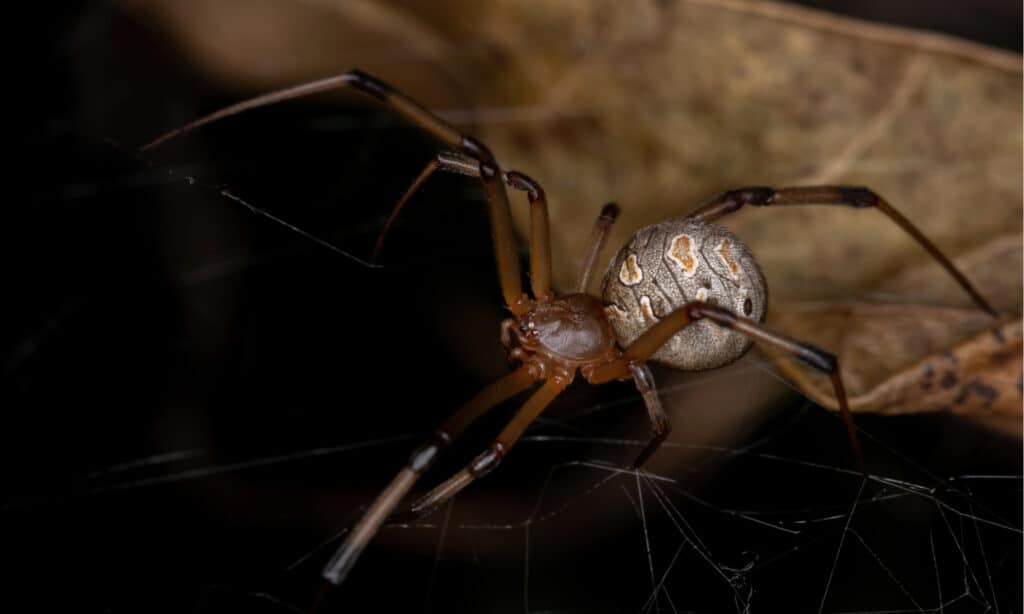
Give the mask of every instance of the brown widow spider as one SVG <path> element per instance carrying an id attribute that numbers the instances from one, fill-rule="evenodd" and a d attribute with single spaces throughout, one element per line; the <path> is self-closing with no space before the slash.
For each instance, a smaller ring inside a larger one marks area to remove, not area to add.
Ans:
<path id="1" fill-rule="evenodd" d="M 640 229 L 608 265 L 600 298 L 587 293 L 597 257 L 618 212 L 616 205 L 606 205 L 595 223 L 574 292 L 557 296 L 552 290 L 547 202 L 540 184 L 520 172 L 502 172 L 491 151 L 391 86 L 357 69 L 339 75 L 266 94 L 224 108 L 168 133 L 141 148 L 145 151 L 201 126 L 244 111 L 347 85 L 368 94 L 440 140 L 455 152 L 442 152 L 429 162 L 397 204 L 380 235 L 374 254 L 403 205 L 431 174 L 439 169 L 480 178 L 485 188 L 501 290 L 511 317 L 502 322 L 500 337 L 516 370 L 487 386 L 452 414 L 425 444 L 421 445 L 361 518 L 322 572 L 329 583 L 340 584 L 372 537 L 442 450 L 487 411 L 539 382 L 543 382 L 515 414 L 490 447 L 462 470 L 410 505 L 412 513 L 430 511 L 494 468 L 528 427 L 579 373 L 591 384 L 632 379 L 644 398 L 654 433 L 633 464 L 635 469 L 654 453 L 670 431 L 647 361 L 687 370 L 705 370 L 724 366 L 744 355 L 754 340 L 789 354 L 831 378 L 855 461 L 863 470 L 863 462 L 836 357 L 820 348 L 784 337 L 762 326 L 767 300 L 765 280 L 753 255 L 731 232 L 713 222 L 744 207 L 820 204 L 878 209 L 909 234 L 945 268 L 980 308 L 995 316 L 995 310 L 927 237 L 876 193 L 865 187 L 823 186 L 778 188 L 750 187 L 723 192 L 688 215 Z M 527 193 L 531 209 L 530 269 L 533 298 L 524 293 L 506 186 Z"/>

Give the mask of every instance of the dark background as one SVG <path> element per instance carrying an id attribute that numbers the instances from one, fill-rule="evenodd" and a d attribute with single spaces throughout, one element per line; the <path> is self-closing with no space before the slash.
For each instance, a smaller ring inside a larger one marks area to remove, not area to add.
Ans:
<path id="1" fill-rule="evenodd" d="M 6 313 L 2 324 L 0 558 L 5 569 L 1 599 L 89 612 L 297 611 L 309 606 L 331 546 L 288 568 L 352 521 L 404 460 L 415 439 L 505 367 L 496 331 L 502 312 L 480 189 L 462 177 L 436 177 L 412 206 L 388 244 L 382 270 L 364 267 L 217 194 L 221 187 L 350 253 L 365 258 L 391 205 L 435 148 L 431 141 L 379 108 L 295 103 L 205 130 L 144 158 L 134 148 L 177 122 L 235 100 L 195 75 L 160 35 L 103 4 L 81 3 L 36 16 L 11 82 L 19 85 L 12 101 L 3 250 Z M 834 417 L 794 396 L 753 440 L 756 453 L 823 464 L 825 471 L 730 450 L 675 478 L 684 486 L 666 493 L 714 563 L 693 554 L 665 579 L 678 608 L 706 613 L 739 609 L 817 611 L 847 510 L 855 500 L 897 495 L 892 506 L 877 506 L 857 517 L 857 536 L 876 548 L 844 551 L 826 611 L 908 607 L 901 585 L 933 608 L 937 583 L 953 611 L 982 611 L 988 597 L 963 577 L 967 568 L 1004 611 L 1020 610 L 1021 535 L 953 514 L 935 501 L 1020 527 L 1019 480 L 963 481 L 969 475 L 1020 475 L 1021 442 L 997 436 L 950 415 L 862 419 L 872 471 L 930 489 L 922 498 L 900 499 L 900 490 L 870 482 L 859 499 Z M 641 521 L 624 495 L 632 476 L 596 495 L 584 494 L 603 474 L 571 466 L 544 482 L 551 468 L 584 458 L 625 466 L 633 448 L 527 443 L 453 509 L 443 547 L 437 548 L 446 509 L 426 520 L 430 527 L 385 529 L 345 584 L 325 605 L 446 611 L 636 611 L 650 592 L 644 526 L 662 570 L 675 549 L 680 521 L 662 509 L 648 489 Z M 1020 51 L 1020 4 L 990 1 L 970 3 L 841 3 L 848 14 L 940 30 Z M 530 434 L 642 438 L 647 427 L 641 402 L 628 384 L 593 388 L 577 383 Z M 425 479 L 430 484 L 459 467 L 495 430 L 506 409 L 450 455 Z M 798 536 L 750 528 L 725 510 L 751 510 L 792 527 L 813 516 Z M 542 519 L 519 527 L 540 494 Z M 871 552 L 883 557 L 891 574 L 880 573 Z M 513 525 L 488 529 L 457 528 L 459 524 Z M 256 131 L 261 147 L 238 146 Z"/>

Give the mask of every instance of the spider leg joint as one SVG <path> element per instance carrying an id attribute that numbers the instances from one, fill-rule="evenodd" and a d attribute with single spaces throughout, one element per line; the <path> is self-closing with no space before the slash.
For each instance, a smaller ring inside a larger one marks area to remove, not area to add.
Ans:
<path id="1" fill-rule="evenodd" d="M 408 465 L 410 469 L 418 473 L 422 473 L 428 469 L 434 462 L 441 450 L 443 444 L 447 443 L 448 438 L 447 434 L 439 431 L 435 439 L 417 448 L 410 457 Z"/>
<path id="2" fill-rule="evenodd" d="M 486 451 L 477 456 L 471 464 L 469 468 L 469 473 L 475 477 L 480 477 L 490 472 L 498 465 L 505 454 L 505 448 L 500 442 L 496 442 Z"/>

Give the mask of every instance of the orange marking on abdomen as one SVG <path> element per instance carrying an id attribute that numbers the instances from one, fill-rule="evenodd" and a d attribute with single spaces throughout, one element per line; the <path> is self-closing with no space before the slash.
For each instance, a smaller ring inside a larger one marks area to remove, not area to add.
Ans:
<path id="1" fill-rule="evenodd" d="M 638 284 L 643 278 L 643 272 L 638 263 L 636 254 L 630 254 L 623 263 L 619 273 L 619 278 L 620 282 L 627 286 L 632 286 Z"/>
<path id="2" fill-rule="evenodd" d="M 630 314 L 623 310 L 617 305 L 613 303 L 604 307 L 604 312 L 607 318 L 615 319 L 626 320 Z"/>
<path id="3" fill-rule="evenodd" d="M 640 299 L 641 310 L 646 321 L 654 323 L 658 322 L 659 320 L 654 313 L 651 301 L 648 296 L 644 295 Z"/>
<path id="4" fill-rule="evenodd" d="M 717 248 L 717 252 L 723 261 L 727 266 L 731 272 L 733 277 L 738 277 L 739 273 L 739 266 L 732 258 L 729 249 L 731 246 L 729 239 L 723 239 Z"/>
<path id="5" fill-rule="evenodd" d="M 695 272 L 698 265 L 698 261 L 692 250 L 693 243 L 692 239 L 689 235 L 681 234 L 674 237 L 668 250 L 667 256 L 679 265 L 683 269 L 685 276 L 692 276 Z"/>

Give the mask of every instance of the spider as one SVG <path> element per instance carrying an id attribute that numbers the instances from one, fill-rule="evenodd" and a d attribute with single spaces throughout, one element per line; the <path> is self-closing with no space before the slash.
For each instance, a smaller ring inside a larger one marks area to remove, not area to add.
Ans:
<path id="1" fill-rule="evenodd" d="M 714 222 L 749 205 L 759 207 L 819 204 L 878 209 L 910 235 L 941 264 L 979 307 L 995 317 L 996 311 L 952 263 L 918 228 L 869 188 L 844 186 L 750 187 L 722 192 L 689 214 L 640 229 L 607 266 L 600 297 L 587 293 L 598 255 L 620 210 L 613 203 L 604 206 L 594 226 L 573 293 L 557 294 L 552 290 L 548 210 L 545 192 L 535 180 L 517 171 L 503 172 L 487 146 L 461 132 L 395 88 L 356 68 L 338 75 L 276 91 L 231 105 L 169 132 L 140 148 L 143 152 L 201 126 L 252 109 L 339 87 L 350 87 L 374 98 L 449 147 L 431 160 L 400 199 L 380 234 L 374 255 L 404 204 L 435 171 L 442 170 L 480 178 L 485 189 L 501 291 L 510 316 L 501 323 L 500 338 L 515 370 L 483 388 L 445 420 L 432 436 L 413 452 L 409 460 L 366 511 L 323 570 L 323 578 L 333 586 L 342 583 L 363 550 L 439 453 L 487 411 L 536 384 L 540 384 L 488 448 L 463 469 L 410 505 L 412 514 L 429 512 L 496 467 L 529 426 L 578 374 L 592 384 L 632 379 L 641 394 L 652 424 L 652 436 L 632 465 L 638 469 L 668 436 L 671 427 L 647 363 L 653 362 L 684 370 L 708 370 L 728 365 L 746 353 L 755 341 L 786 353 L 830 377 L 856 464 L 863 470 L 863 460 L 849 408 L 837 358 L 823 349 L 777 334 L 762 325 L 767 305 L 766 282 L 753 254 L 736 236 Z M 523 291 L 519 257 L 506 187 L 526 192 L 530 205 L 530 278 L 532 298 Z"/>

